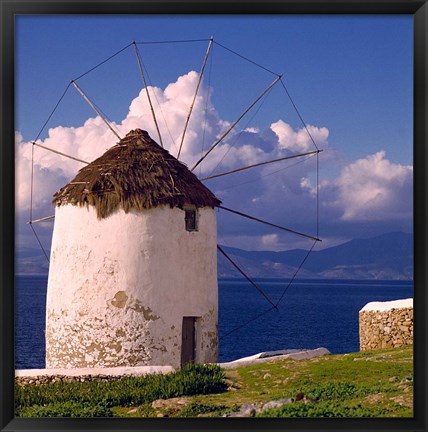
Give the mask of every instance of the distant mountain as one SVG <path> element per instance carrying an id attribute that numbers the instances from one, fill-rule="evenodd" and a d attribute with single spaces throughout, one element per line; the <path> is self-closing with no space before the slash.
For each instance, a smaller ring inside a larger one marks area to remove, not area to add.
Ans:
<path id="1" fill-rule="evenodd" d="M 300 278 L 357 279 L 402 280 L 411 280 L 413 276 L 413 235 L 397 232 L 390 233 L 367 239 L 355 239 L 340 245 L 311 253 L 298 273 Z M 248 251 L 222 246 L 228 255 L 232 257 L 243 270 L 248 272 L 251 277 L 270 278 L 288 278 L 293 275 L 307 254 L 307 250 L 297 249 L 279 252 L 267 251 Z M 24 274 L 48 274 L 48 263 L 41 250 L 33 248 L 20 248 L 17 255 L 16 266 L 16 272 Z M 220 253 L 218 259 L 218 277 L 242 277 Z"/>
<path id="2" fill-rule="evenodd" d="M 413 276 L 413 235 L 408 233 L 394 232 L 367 239 L 355 239 L 340 245 L 311 253 L 299 271 L 299 278 L 360 279 L 397 280 L 411 280 Z M 307 254 L 306 250 L 298 249 L 280 252 L 264 251 L 247 251 L 223 246 L 222 248 L 245 270 L 253 277 L 288 278 L 292 276 Z M 238 277 L 239 274 L 224 257 L 219 254 L 218 265 L 219 277 Z"/>

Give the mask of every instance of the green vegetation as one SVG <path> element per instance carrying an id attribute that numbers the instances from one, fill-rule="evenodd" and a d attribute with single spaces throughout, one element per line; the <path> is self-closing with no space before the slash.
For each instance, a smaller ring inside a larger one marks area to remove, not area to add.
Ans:
<path id="1" fill-rule="evenodd" d="M 231 410 L 225 405 L 212 405 L 214 404 L 206 405 L 198 403 L 192 403 L 188 405 L 178 413 L 178 417 L 196 417 L 202 414 L 209 414 L 207 413 L 213 414 L 220 415 L 227 411 Z"/>
<path id="2" fill-rule="evenodd" d="M 395 393 L 395 387 L 381 384 L 379 385 L 374 384 L 370 385 L 350 383 L 351 382 L 333 382 L 319 385 L 307 385 L 299 388 L 300 392 L 306 395 L 314 401 L 307 403 L 301 402 L 283 406 L 282 408 L 268 410 L 258 415 L 261 417 L 388 417 L 394 414 L 397 408 L 393 403 L 390 407 L 370 404 L 370 399 L 374 402 L 382 400 L 384 394 Z"/>
<path id="3" fill-rule="evenodd" d="M 142 377 L 125 377 L 117 381 L 72 383 L 58 382 L 45 385 L 31 386 L 33 385 L 16 386 L 15 397 L 16 416 L 29 417 L 54 417 L 58 416 L 71 417 L 86 417 L 90 416 L 105 417 L 113 416 L 112 407 L 127 407 L 138 406 L 159 399 L 166 399 L 186 395 L 206 394 L 225 391 L 227 386 L 224 380 L 224 372 L 216 365 L 197 365 L 189 364 L 181 370 L 167 375 L 150 375 Z"/>
<path id="4" fill-rule="evenodd" d="M 19 407 L 16 411 L 16 415 L 19 417 L 113 417 L 113 412 L 105 405 L 97 404 L 93 404 L 86 402 L 81 403 L 74 401 L 62 401 L 60 402 L 53 402 L 43 406 L 35 405 L 23 407 Z"/>
<path id="5" fill-rule="evenodd" d="M 216 417 L 238 410 L 242 405 L 255 404 L 287 398 L 295 398 L 301 392 L 306 398 L 278 408 L 270 409 L 257 415 L 265 417 L 413 417 L 413 355 L 412 346 L 400 348 L 361 352 L 342 355 L 334 355 L 299 361 L 274 359 L 266 362 L 224 371 L 215 366 L 190 365 L 179 372 L 165 376 L 159 375 L 136 378 L 124 378 L 117 381 L 97 383 L 57 383 L 46 385 L 17 387 L 16 408 L 18 416 L 56 416 L 181 417 Z"/>

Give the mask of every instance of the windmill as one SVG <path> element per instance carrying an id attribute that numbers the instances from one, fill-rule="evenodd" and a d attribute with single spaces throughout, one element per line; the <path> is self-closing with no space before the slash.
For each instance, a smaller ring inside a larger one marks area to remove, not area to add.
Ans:
<path id="1" fill-rule="evenodd" d="M 29 223 L 35 235 L 34 223 L 55 219 L 52 243 L 48 286 L 46 320 L 46 366 L 63 368 L 158 365 L 171 365 L 177 368 L 188 362 L 216 362 L 218 352 L 218 309 L 216 249 L 268 302 L 271 310 L 277 309 L 282 296 L 274 302 L 217 242 L 215 208 L 308 239 L 312 245 L 301 266 L 319 239 L 318 233 L 311 235 L 279 225 L 225 206 L 205 185 L 210 180 L 286 160 L 316 156 L 317 162 L 317 193 L 318 189 L 318 158 L 320 152 L 307 127 L 303 124 L 314 145 L 314 150 L 263 161 L 199 178 L 193 172 L 215 152 L 237 125 L 276 85 L 280 84 L 303 122 L 280 74 L 274 74 L 275 78 L 235 120 L 224 128 L 211 146 L 188 168 L 180 161 L 188 128 L 209 56 L 214 44 L 227 49 L 210 37 L 205 55 L 175 156 L 165 149 L 154 102 L 150 92 L 137 42 L 133 42 L 109 58 L 133 47 L 157 134 L 158 143 L 143 129 L 132 129 L 122 138 L 114 126 L 77 83 L 80 77 L 71 81 L 66 90 L 72 85 L 102 120 L 119 141 L 101 156 L 90 163 L 41 144 L 37 138 L 33 141 L 33 154 L 35 146 L 73 159 L 85 165 L 74 178 L 55 194 L 53 202 L 56 206 L 56 215 L 33 220 L 31 210 Z M 283 293 L 296 277 L 296 271 Z"/>

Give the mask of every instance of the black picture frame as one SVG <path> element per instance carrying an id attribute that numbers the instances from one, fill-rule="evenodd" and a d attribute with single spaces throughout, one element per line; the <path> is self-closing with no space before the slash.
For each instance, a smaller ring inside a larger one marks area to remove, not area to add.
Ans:
<path id="1" fill-rule="evenodd" d="M 106 0 L 81 2 L 65 0 L 55 2 L 46 0 L 20 1 L 1 0 L 1 121 L 0 168 L 0 235 L 1 241 L 0 258 L 1 295 L 0 362 L 0 427 L 2 431 L 69 430 L 83 431 L 90 430 L 148 430 L 152 431 L 171 430 L 287 430 L 291 431 L 320 430 L 359 430 L 363 431 L 380 430 L 395 431 L 402 430 L 423 431 L 427 430 L 428 399 L 426 366 L 428 341 L 426 320 L 428 279 L 427 268 L 427 174 L 428 160 L 427 156 L 428 136 L 427 128 L 428 110 L 428 6 L 426 1 L 404 0 L 339 0 L 335 1 L 307 0 L 230 1 L 226 0 L 210 1 L 152 0 L 118 1 Z M 14 245 L 15 241 L 14 182 L 14 17 L 21 14 L 102 14 L 322 14 L 404 14 L 413 15 L 414 23 L 414 273 L 415 359 L 414 390 L 415 394 L 414 419 L 222 419 L 68 419 L 64 418 L 46 419 L 34 419 L 14 418 Z"/>

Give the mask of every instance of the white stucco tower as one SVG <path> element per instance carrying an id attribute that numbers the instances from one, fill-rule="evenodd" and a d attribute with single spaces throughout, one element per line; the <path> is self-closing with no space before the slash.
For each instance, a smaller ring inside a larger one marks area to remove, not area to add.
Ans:
<path id="1" fill-rule="evenodd" d="M 47 295 L 46 322 L 46 368 L 60 368 L 170 365 L 177 368 L 190 361 L 201 362 L 216 362 L 218 350 L 217 234 L 215 208 L 221 203 L 185 166 L 153 141 L 145 131 L 138 129 L 133 131 L 103 155 L 82 169 L 72 181 L 55 194 L 53 202 L 56 206 Z"/>

